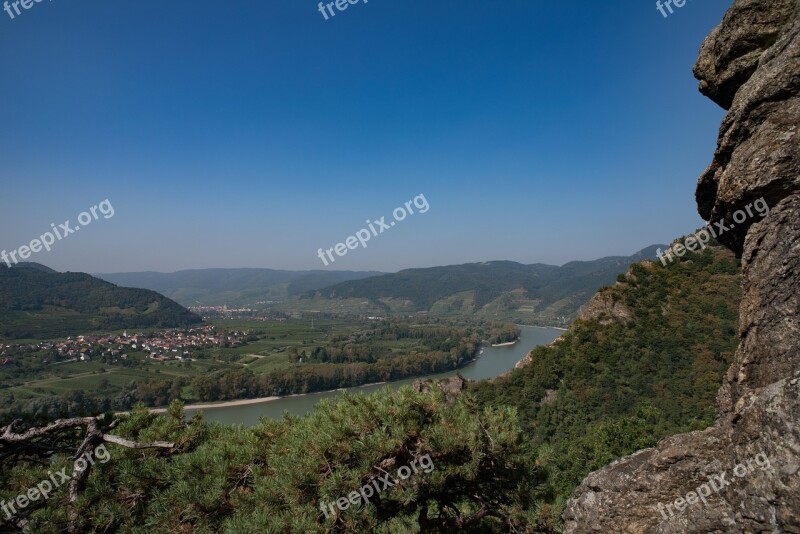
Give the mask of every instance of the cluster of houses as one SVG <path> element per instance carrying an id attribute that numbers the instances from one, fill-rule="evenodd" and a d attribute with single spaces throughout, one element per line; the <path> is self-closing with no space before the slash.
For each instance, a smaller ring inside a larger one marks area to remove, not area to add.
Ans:
<path id="1" fill-rule="evenodd" d="M 212 324 L 185 330 L 169 330 L 156 333 L 128 335 L 127 331 L 120 335 L 96 335 L 69 337 L 65 341 L 51 342 L 44 342 L 22 345 L 0 345 L 0 365 L 10 365 L 14 363 L 13 358 L 4 358 L 6 354 L 24 352 L 50 352 L 60 361 L 86 361 L 104 356 L 111 357 L 113 362 L 127 359 L 129 352 L 135 351 L 148 353 L 148 357 L 157 361 L 178 360 L 190 360 L 194 351 L 204 348 L 217 347 L 236 347 L 245 344 L 244 339 L 246 331 L 218 332 Z"/>
<path id="2" fill-rule="evenodd" d="M 240 308 L 230 308 L 226 305 L 220 306 L 188 306 L 189 310 L 199 315 L 205 320 L 211 320 L 220 318 L 229 319 L 245 319 L 255 321 L 270 322 L 268 321 L 284 322 L 289 317 L 298 319 L 301 318 L 301 314 L 286 314 L 282 312 L 262 309 Z M 272 304 L 274 301 L 262 301 L 256 304 Z"/>
<path id="3" fill-rule="evenodd" d="M 220 306 L 189 306 L 188 309 L 193 312 L 204 317 L 220 317 L 231 318 L 248 317 L 254 314 L 256 310 L 248 308 L 230 308 L 226 305 Z"/>

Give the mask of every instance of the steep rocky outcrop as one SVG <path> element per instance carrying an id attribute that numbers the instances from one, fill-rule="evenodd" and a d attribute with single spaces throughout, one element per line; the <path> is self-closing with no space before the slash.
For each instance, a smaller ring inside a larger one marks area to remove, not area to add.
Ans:
<path id="1" fill-rule="evenodd" d="M 444 395 L 446 404 L 452 404 L 455 400 L 463 391 L 467 386 L 468 380 L 459 375 L 445 378 L 433 380 L 431 379 L 418 379 L 412 382 L 412 388 L 416 391 L 428 394 L 433 392 L 435 385 L 439 388 Z"/>
<path id="2" fill-rule="evenodd" d="M 583 306 L 579 310 L 577 319 L 583 321 L 596 321 L 601 325 L 606 326 L 615 322 L 620 322 L 627 325 L 631 320 L 633 315 L 629 309 L 619 300 L 617 300 L 617 295 L 611 291 L 601 289 Z M 515 365 L 516 370 L 531 364 L 533 352 L 530 352 Z M 644 266 L 651 266 L 652 262 L 645 260 L 639 263 Z M 551 343 L 552 346 L 562 340 L 558 338 Z M 625 276 L 632 277 L 630 270 Z M 506 376 L 511 373 L 507 373 L 501 376 Z M 617 281 L 617 285 L 621 284 Z"/>
<path id="3" fill-rule="evenodd" d="M 700 177 L 696 197 L 700 214 L 718 229 L 717 222 L 730 229 L 716 237 L 743 259 L 743 299 L 740 309 L 740 346 L 718 396 L 719 417 L 715 428 L 668 438 L 655 447 L 622 459 L 588 476 L 571 498 L 564 516 L 566 533 L 602 532 L 659 533 L 785 532 L 800 533 L 800 216 L 800 0 L 736 0 L 721 24 L 705 39 L 695 70 L 701 92 L 729 111 L 720 129 L 717 151 L 708 170 Z M 768 214 L 733 223 L 735 213 L 763 197 L 770 209 Z M 695 492 L 705 484 L 713 490 L 702 502 Z"/>
<path id="4" fill-rule="evenodd" d="M 620 301 L 615 299 L 616 294 L 610 291 L 599 291 L 579 312 L 578 319 L 586 321 L 596 321 L 602 325 L 608 325 L 614 322 L 619 322 L 626 324 L 631 320 L 633 313 Z"/>

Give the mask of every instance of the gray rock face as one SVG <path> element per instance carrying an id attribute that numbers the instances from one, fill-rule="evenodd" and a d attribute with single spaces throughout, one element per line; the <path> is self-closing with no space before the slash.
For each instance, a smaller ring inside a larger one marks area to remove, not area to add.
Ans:
<path id="1" fill-rule="evenodd" d="M 708 170 L 700 177 L 696 197 L 702 218 L 730 227 L 736 212 L 762 198 L 770 208 L 766 217 L 756 214 L 717 237 L 742 258 L 744 292 L 741 307 L 740 346 L 718 395 L 719 415 L 717 425 L 705 431 L 675 436 L 662 441 L 656 448 L 640 451 L 588 476 L 576 491 L 565 512 L 565 532 L 698 533 L 781 532 L 800 533 L 800 216 L 800 12 L 800 0 L 736 0 L 721 25 L 705 39 L 695 70 L 701 92 L 729 111 L 721 126 L 716 154 Z M 713 490 L 704 500 L 687 503 L 693 491 L 695 499 L 705 484 Z"/>
<path id="2" fill-rule="evenodd" d="M 458 375 L 450 377 L 436 380 L 426 379 L 418 379 L 413 381 L 412 388 L 421 393 L 432 393 L 435 385 L 439 387 L 444 395 L 445 401 L 448 405 L 456 401 L 455 400 L 463 391 L 467 387 L 468 380 Z"/>
<path id="3" fill-rule="evenodd" d="M 602 325 L 608 325 L 616 322 L 620 322 L 627 325 L 631 320 L 632 314 L 622 301 L 614 301 L 611 292 L 599 292 L 585 305 L 579 311 L 578 319 L 587 321 L 592 320 L 596 321 Z"/>

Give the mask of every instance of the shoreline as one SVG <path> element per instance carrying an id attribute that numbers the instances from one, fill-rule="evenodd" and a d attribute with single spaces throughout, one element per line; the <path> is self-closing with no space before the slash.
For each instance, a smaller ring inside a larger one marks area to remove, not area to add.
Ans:
<path id="1" fill-rule="evenodd" d="M 517 340 L 511 342 L 507 342 L 498 344 L 491 344 L 491 347 L 495 348 L 502 347 L 507 347 L 516 345 L 520 340 L 521 339 L 517 339 Z"/>
<path id="2" fill-rule="evenodd" d="M 210 403 L 186 405 L 183 407 L 184 411 L 197 411 L 249 405 L 260 404 L 288 398 L 340 392 L 373 386 L 385 385 L 404 380 L 418 380 L 437 375 L 449 372 L 450 371 L 404 378 L 393 381 L 384 381 L 359 385 L 349 387 L 305 393 L 247 399 L 243 399 Z M 464 362 L 465 363 L 454 370 L 458 371 L 465 366 L 476 361 L 481 357 L 482 350 L 475 357 Z M 167 412 L 168 408 L 164 407 L 160 408 L 148 408 L 148 412 L 159 414 Z M 114 412 L 117 414 L 128 414 L 131 412 Z"/>
<path id="3" fill-rule="evenodd" d="M 516 324 L 516 326 L 530 328 L 551 329 L 553 329 L 563 331 L 568 331 L 568 328 L 567 328 L 548 326 L 527 325 L 523 324 Z"/>
<path id="4" fill-rule="evenodd" d="M 305 393 L 294 394 L 279 396 L 263 397 L 251 399 L 243 399 L 210 403 L 186 405 L 183 407 L 184 411 L 198 411 L 266 403 L 294 397 L 300 397 L 330 393 L 350 391 L 356 389 L 389 384 L 396 381 L 383 381 L 342 388 Z M 168 408 L 163 407 L 159 408 L 148 408 L 148 412 L 160 414 L 167 412 Z M 428 376 L 435 376 L 438 372 L 433 375 L 422 375 L 418 377 L 410 377 L 397 380 L 398 381 L 413 379 L 423 379 Z M 131 412 L 114 412 L 117 414 L 128 414 Z M 468 363 L 474 362 L 476 358 L 467 362 Z"/>
<path id="5" fill-rule="evenodd" d="M 270 397 L 264 397 L 252 399 L 243 399 L 219 402 L 220 403 L 211 403 L 187 405 L 183 406 L 184 410 L 200 410 L 247 405 L 263 403 L 269 402 L 283 398 L 278 396 L 274 396 Z M 164 413 L 169 409 L 165 408 L 149 408 L 149 413 Z M 127 412 L 119 412 L 122 413 L 129 413 Z"/>
<path id="6" fill-rule="evenodd" d="M 412 379 L 414 380 L 425 379 L 432 376 L 436 376 L 443 373 L 434 373 L 432 374 L 405 378 L 394 381 L 384 381 L 343 388 L 305 393 L 292 394 L 288 395 L 264 397 L 249 399 L 242 399 L 212 403 L 205 403 L 186 405 L 183 407 L 184 411 L 199 411 L 250 405 L 261 404 L 294 397 L 299 397 L 339 392 L 374 386 L 386 385 L 395 382 Z M 453 371 L 458 372 L 464 367 L 478 360 L 483 356 L 485 345 L 481 345 L 474 357 L 466 361 Z M 163 407 L 159 408 L 148 408 L 149 412 L 159 414 L 167 412 L 168 408 Z M 517 325 L 529 328 L 564 330 L 566 329 L 554 327 L 546 327 L 527 325 Z M 514 345 L 521 341 L 521 338 L 506 344 L 498 345 L 501 347 Z M 115 412 L 121 414 L 127 414 L 130 412 Z"/>
<path id="7" fill-rule="evenodd" d="M 211 403 L 187 405 L 183 407 L 184 411 L 196 411 L 256 404 L 261 404 L 283 399 L 330 393 L 340 392 L 373 386 L 385 385 L 404 380 L 419 380 L 431 376 L 436 376 L 450 371 L 404 378 L 393 381 L 384 381 L 328 390 L 288 395 L 224 401 L 217 403 Z M 481 357 L 483 351 L 482 349 L 471 359 L 466 361 L 454 370 L 457 371 L 469 364 L 475 362 Z M 150 413 L 165 413 L 168 408 L 149 408 Z M 127 412 L 117 412 L 120 413 L 129 413 Z"/>
<path id="8" fill-rule="evenodd" d="M 388 384 L 387 380 L 380 382 L 365 384 L 351 387 L 305 393 L 285 395 L 281 396 L 264 397 L 252 399 L 244 399 L 212 403 L 188 405 L 184 406 L 184 410 L 190 410 L 195 411 L 248 405 L 259 404 L 295 397 L 300 397 L 328 393 L 343 392 L 351 389 Z M 149 410 L 154 413 L 167 411 L 164 407 Z"/>

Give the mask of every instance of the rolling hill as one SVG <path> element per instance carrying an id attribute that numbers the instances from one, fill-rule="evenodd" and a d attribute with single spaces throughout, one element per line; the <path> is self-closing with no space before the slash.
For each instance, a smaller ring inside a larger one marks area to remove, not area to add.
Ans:
<path id="1" fill-rule="evenodd" d="M 99 278 L 115 284 L 127 287 L 137 287 L 156 291 L 186 306 L 201 305 L 210 306 L 225 305 L 250 305 L 269 300 L 280 300 L 342 282 L 384 274 L 379 272 L 326 271 L 319 270 L 309 271 L 294 271 L 265 269 L 243 268 L 241 269 L 207 269 L 187 270 L 171 273 L 149 272 L 138 272 L 103 274 L 95 274 Z"/>
<path id="2" fill-rule="evenodd" d="M 83 273 L 60 273 L 41 265 L 33 263 L 22 263 L 10 268 L 0 265 L 0 339 L 46 339 L 92 332 L 133 328 L 162 327 L 166 328 L 184 326 L 201 322 L 200 318 L 173 301 L 153 291 L 118 287 L 112 284 Z"/>
<path id="3" fill-rule="evenodd" d="M 493 381 L 471 384 L 470 389 L 483 407 L 513 406 L 516 410 L 539 467 L 538 522 L 542 524 L 560 516 L 567 498 L 589 472 L 605 466 L 614 459 L 654 445 L 668 435 L 710 427 L 716 419 L 716 396 L 724 375 L 733 360 L 738 342 L 739 306 L 742 294 L 740 263 L 731 252 L 715 242 L 703 251 L 693 252 L 665 267 L 659 261 L 634 264 L 613 286 L 602 289 L 588 303 L 566 333 L 553 344 L 536 348 L 510 373 Z"/>
<path id="4" fill-rule="evenodd" d="M 627 257 L 607 257 L 592 261 L 574 261 L 559 267 L 545 264 L 526 265 L 509 261 L 498 261 L 419 269 L 410 269 L 391 274 L 340 283 L 320 290 L 307 292 L 291 304 L 303 308 L 331 311 L 338 302 L 341 308 L 380 314 L 410 314 L 424 312 L 439 316 L 456 316 L 473 315 L 489 319 L 502 319 L 562 326 L 572 322 L 579 309 L 599 288 L 613 283 L 619 274 L 624 273 L 630 264 L 655 257 L 657 248 L 667 248 L 663 245 L 654 245 Z"/>

